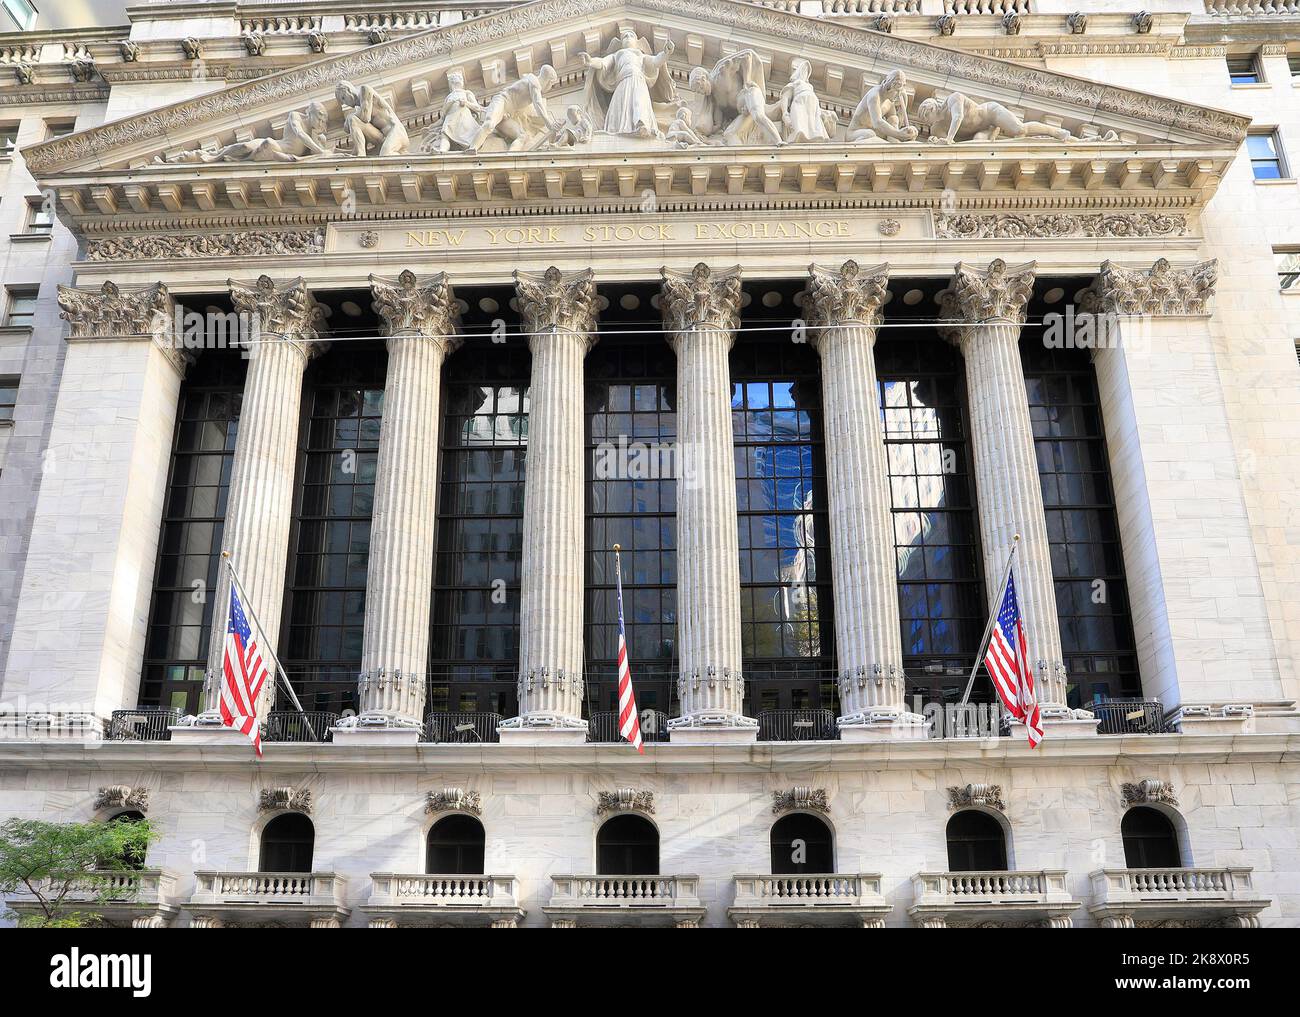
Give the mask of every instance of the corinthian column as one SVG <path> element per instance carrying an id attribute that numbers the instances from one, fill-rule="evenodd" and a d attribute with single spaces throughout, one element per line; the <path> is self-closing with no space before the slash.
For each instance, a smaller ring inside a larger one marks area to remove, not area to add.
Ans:
<path id="1" fill-rule="evenodd" d="M 838 721 L 844 741 L 926 736 L 924 718 L 906 711 L 896 564 L 886 457 L 873 350 L 888 279 L 888 265 L 866 270 L 849 260 L 838 270 L 812 267 L 802 306 L 812 330 L 811 339 L 822 361 L 822 384 L 839 686 L 843 714 Z"/>
<path id="2" fill-rule="evenodd" d="M 740 629 L 740 591 L 734 456 L 731 423 L 731 387 L 728 358 L 739 323 L 741 280 L 739 267 L 715 274 L 701 262 L 689 274 L 663 269 L 661 301 L 666 335 L 677 356 L 677 422 L 680 472 L 677 481 L 677 595 L 680 716 L 669 721 L 672 740 L 756 740 L 757 721 L 743 716 L 744 691 Z"/>
<path id="3" fill-rule="evenodd" d="M 583 683 L 584 503 L 583 359 L 595 341 L 596 292 L 592 270 L 564 274 L 553 266 L 543 274 L 515 272 L 519 311 L 532 354 L 521 576 L 519 716 L 506 721 L 500 729 L 502 741 L 542 743 L 585 742 L 587 724 L 582 718 Z"/>
<path id="4" fill-rule="evenodd" d="M 986 587 L 990 610 L 996 609 L 1001 590 L 996 589 L 1016 534 L 1021 536 L 1015 562 L 1016 588 L 1043 721 L 1054 728 L 1054 734 L 1095 734 L 1096 723 L 1089 711 L 1071 711 L 1066 704 L 1066 681 L 1043 500 L 1019 348 L 1020 333 L 1034 280 L 1034 263 L 1011 268 L 998 258 L 984 271 L 959 263 L 949 287 L 939 295 L 943 316 L 954 323 L 944 331 L 963 353 L 970 406 L 974 465 Z"/>
<path id="5" fill-rule="evenodd" d="M 361 676 L 359 680 L 360 714 L 353 730 L 369 741 L 416 742 L 422 729 L 434 560 L 440 412 L 441 370 L 445 357 L 462 343 L 455 335 L 454 294 L 443 272 L 420 284 L 413 272 L 405 271 L 395 280 L 370 276 L 375 310 L 384 322 L 388 359 L 369 553 Z M 349 732 L 337 732 L 335 741 L 352 737 Z"/>
<path id="6" fill-rule="evenodd" d="M 285 583 L 298 442 L 303 375 L 309 361 L 322 347 L 319 339 L 324 313 L 301 277 L 281 286 L 264 274 L 252 285 L 228 281 L 236 311 L 250 323 L 249 365 L 243 395 L 222 544 L 241 580 L 245 612 L 257 616 L 264 658 L 274 656 L 279 634 Z M 206 711 L 192 737 L 219 720 L 217 713 L 230 582 L 228 569 L 220 569 L 213 608 Z M 275 681 L 265 682 L 257 705 L 259 718 L 264 718 L 274 701 Z M 237 731 L 221 729 L 227 735 L 242 738 Z"/>

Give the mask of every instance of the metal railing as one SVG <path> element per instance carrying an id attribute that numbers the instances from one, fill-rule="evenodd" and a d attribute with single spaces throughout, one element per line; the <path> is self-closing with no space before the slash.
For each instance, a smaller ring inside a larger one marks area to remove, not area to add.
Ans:
<path id="1" fill-rule="evenodd" d="M 1100 721 L 1098 728 L 1098 734 L 1157 734 L 1169 732 L 1162 703 L 1158 700 L 1113 699 L 1096 701 L 1088 707 Z"/>
<path id="2" fill-rule="evenodd" d="M 759 728 L 758 741 L 812 741 L 837 740 L 840 736 L 833 711 L 822 709 L 799 709 L 795 710 L 771 710 L 759 712 L 757 717 Z"/>
<path id="3" fill-rule="evenodd" d="M 161 741 L 170 740 L 170 727 L 179 723 L 181 713 L 179 709 L 167 707 L 141 707 L 133 710 L 118 710 L 111 713 L 106 736 L 108 740 L 121 741 Z"/>
<path id="4" fill-rule="evenodd" d="M 447 712 L 430 712 L 425 719 L 424 741 L 435 743 L 470 743 L 483 742 L 494 743 L 499 741 L 497 729 L 503 721 L 502 715 L 495 713 Z"/>
<path id="5" fill-rule="evenodd" d="M 596 712 L 589 717 L 587 741 L 591 743 L 614 743 L 623 741 L 619 732 L 618 717 L 617 712 Z M 662 711 L 644 710 L 641 713 L 641 724 L 642 738 L 644 742 L 669 742 L 668 715 Z"/>
<path id="6" fill-rule="evenodd" d="M 340 714 L 322 711 L 277 711 L 268 712 L 265 722 L 263 740 L 267 742 L 292 743 L 319 743 L 332 741 L 330 729 L 339 723 Z"/>

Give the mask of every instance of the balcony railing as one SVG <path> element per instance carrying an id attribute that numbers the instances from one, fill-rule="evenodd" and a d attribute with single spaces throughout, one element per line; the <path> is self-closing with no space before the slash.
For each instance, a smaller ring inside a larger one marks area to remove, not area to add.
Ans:
<path id="1" fill-rule="evenodd" d="M 615 712 L 596 712 L 589 717 L 587 741 L 591 743 L 613 743 L 622 741 L 618 723 L 619 714 Z M 644 742 L 669 742 L 669 733 L 667 725 L 668 716 L 661 711 L 647 711 L 642 711 L 641 722 L 642 738 Z"/>
<path id="2" fill-rule="evenodd" d="M 626 876 L 566 875 L 553 877 L 552 906 L 559 904 L 583 907 L 675 907 L 684 903 L 698 905 L 698 876 L 680 876 L 632 875 Z"/>
<path id="3" fill-rule="evenodd" d="M 735 901 L 728 914 L 738 927 L 754 927 L 793 918 L 800 922 L 825 920 L 831 924 L 840 924 L 847 920 L 867 927 L 880 927 L 891 908 L 882 895 L 880 873 L 790 875 L 744 874 L 735 876 Z"/>
<path id="4" fill-rule="evenodd" d="M 1132 927 L 1137 919 L 1190 919 L 1250 927 L 1258 924 L 1257 914 L 1271 904 L 1271 900 L 1261 896 L 1254 890 L 1251 867 L 1194 868 L 1174 868 L 1102 869 L 1090 874 L 1094 902 L 1089 908 L 1090 913 L 1104 925 L 1112 927 Z"/>
<path id="5" fill-rule="evenodd" d="M 953 919 L 970 921 L 1040 919 L 1059 926 L 1071 924 L 1070 914 L 1081 905 L 1069 898 L 1065 870 L 1022 871 L 923 872 L 913 876 L 914 902 L 908 912 L 923 925 L 946 925 Z"/>
<path id="6" fill-rule="evenodd" d="M 370 917 L 371 927 L 387 927 L 428 923 L 489 924 L 498 927 L 514 927 L 525 914 L 518 904 L 518 881 L 513 875 L 475 875 L 372 873 L 372 893 L 363 909 Z"/>
<path id="7" fill-rule="evenodd" d="M 759 729 L 758 741 L 815 741 L 838 740 L 839 732 L 833 711 L 822 709 L 762 710 L 757 717 Z"/>
<path id="8" fill-rule="evenodd" d="M 313 926 L 335 927 L 351 912 L 345 905 L 346 878 L 333 872 L 292 873 L 276 872 L 197 871 L 195 891 L 185 906 L 203 924 L 221 924 L 229 921 L 290 919 L 309 920 Z"/>
<path id="9" fill-rule="evenodd" d="M 1099 720 L 1098 733 L 1110 735 L 1135 734 L 1160 734 L 1169 732 L 1169 728 L 1165 721 L 1165 709 L 1159 700 L 1115 699 L 1096 701 L 1088 707 Z"/>
<path id="10" fill-rule="evenodd" d="M 497 730 L 503 719 L 501 715 L 495 713 L 447 712 L 431 712 L 426 717 L 423 741 L 438 743 L 454 743 L 499 742 Z"/>
<path id="11" fill-rule="evenodd" d="M 136 927 L 164 927 L 178 911 L 175 899 L 176 874 L 164 869 L 108 870 L 97 873 L 95 878 L 75 880 L 63 898 L 65 903 L 80 905 L 82 910 L 102 916 L 110 925 L 129 923 Z M 25 896 L 9 901 L 14 911 L 24 915 L 37 913 L 41 910 L 33 898 Z M 41 890 L 44 896 L 57 895 L 60 888 L 46 880 Z"/>
<path id="12" fill-rule="evenodd" d="M 180 709 L 160 707 L 141 707 L 134 710 L 118 710 L 111 713 L 106 735 L 108 740 L 121 741 L 159 741 L 170 740 L 170 727 L 179 723 L 181 713 Z"/>
<path id="13" fill-rule="evenodd" d="M 301 713 L 295 710 L 275 711 L 267 713 L 264 729 L 263 741 L 282 743 L 319 743 L 331 741 L 331 728 L 337 725 L 340 718 L 339 713 L 320 711 L 308 711 Z"/>

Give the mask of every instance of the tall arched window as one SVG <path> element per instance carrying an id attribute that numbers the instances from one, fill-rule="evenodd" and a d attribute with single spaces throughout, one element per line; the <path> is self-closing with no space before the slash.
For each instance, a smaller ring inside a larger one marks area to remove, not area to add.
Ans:
<path id="1" fill-rule="evenodd" d="M 448 874 L 484 874 L 485 834 L 482 825 L 474 817 L 463 815 L 450 815 L 435 823 L 428 833 L 426 869 L 427 873 Z"/>
<path id="2" fill-rule="evenodd" d="M 1147 807 L 1134 807 L 1124 815 L 1121 826 L 1126 866 L 1130 868 L 1156 868 L 1177 867 L 1182 865 L 1177 834 L 1171 821 L 1158 810 Z"/>
<path id="3" fill-rule="evenodd" d="M 605 823 L 597 833 L 597 872 L 601 875 L 659 875 L 659 834 L 653 824 L 640 816 L 628 814 L 614 817 Z"/>
<path id="4" fill-rule="evenodd" d="M 835 872 L 832 834 L 828 826 L 817 817 L 802 813 L 793 813 L 782 818 L 773 825 L 770 835 L 771 859 L 771 870 L 774 875 L 793 874 L 826 874 Z"/>
<path id="5" fill-rule="evenodd" d="M 259 872 L 312 872 L 314 838 L 314 828 L 310 819 L 301 813 L 286 813 L 273 819 L 267 824 L 262 833 L 259 866 Z"/>
<path id="6" fill-rule="evenodd" d="M 976 871 L 1004 871 L 1008 868 L 1005 836 L 1001 826 L 995 818 L 976 810 L 963 810 L 952 816 L 947 825 L 947 839 L 949 871 L 955 872 Z"/>

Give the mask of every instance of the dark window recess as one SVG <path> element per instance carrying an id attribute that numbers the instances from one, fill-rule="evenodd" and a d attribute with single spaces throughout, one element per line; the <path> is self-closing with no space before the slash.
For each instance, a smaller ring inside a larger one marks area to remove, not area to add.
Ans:
<path id="1" fill-rule="evenodd" d="M 1069 677 L 1069 705 L 1082 708 L 1099 699 L 1141 696 L 1141 689 L 1113 488 L 1095 373 L 1088 350 L 1049 349 L 1032 336 L 1022 343 L 1022 356 L 1050 546 L 1063 651 Z"/>
<path id="2" fill-rule="evenodd" d="M 1005 871 L 1007 867 L 1007 856 L 1004 832 L 998 821 L 992 817 L 976 810 L 963 810 L 954 814 L 947 824 L 947 839 L 949 871 L 956 872 L 981 871 Z"/>
<path id="3" fill-rule="evenodd" d="M 191 366 L 181 389 L 154 582 L 139 705 L 173 707 L 187 715 L 202 709 L 202 688 L 206 670 L 223 529 L 247 362 L 237 356 L 210 349 Z"/>
<path id="4" fill-rule="evenodd" d="M 485 835 L 482 824 L 471 816 L 453 815 L 444 818 L 435 823 L 428 835 L 427 872 L 434 874 L 482 875 L 484 871 Z"/>
<path id="5" fill-rule="evenodd" d="M 614 816 L 601 826 L 597 834 L 597 874 L 602 875 L 659 875 L 659 835 L 654 825 L 640 816 L 632 815 Z"/>
<path id="6" fill-rule="evenodd" d="M 827 874 L 835 872 L 834 865 L 832 835 L 828 826 L 814 815 L 794 813 L 780 819 L 773 825 L 770 835 L 771 857 L 771 870 L 774 875 L 801 874 Z"/>
<path id="7" fill-rule="evenodd" d="M 20 378 L 16 376 L 5 376 L 0 378 L 0 421 L 9 421 L 13 419 L 16 406 Z"/>
<path id="8" fill-rule="evenodd" d="M 299 813 L 286 813 L 271 820 L 262 831 L 259 859 L 259 871 L 266 873 L 308 873 L 312 871 L 314 840 L 314 828 L 310 819 Z"/>
<path id="9" fill-rule="evenodd" d="M 346 348 L 329 353 L 311 366 L 305 385 L 295 510 L 280 660 L 306 710 L 337 712 L 356 708 L 356 683 L 361 659 L 371 519 L 383 404 L 384 356 L 381 347 L 349 343 Z"/>
<path id="10" fill-rule="evenodd" d="M 1131 809 L 1124 815 L 1121 826 L 1126 868 L 1157 868 L 1180 867 L 1181 861 L 1178 839 L 1172 823 L 1165 815 L 1153 808 L 1138 806 Z"/>
<path id="11" fill-rule="evenodd" d="M 427 711 L 484 712 L 515 715 L 519 630 L 519 593 L 528 415 L 528 383 L 531 361 L 525 342 L 513 339 L 501 345 L 473 339 L 447 361 L 443 398 L 440 481 Z"/>
<path id="12" fill-rule="evenodd" d="M 1263 80 L 1260 62 L 1257 55 L 1251 55 L 1227 58 L 1227 65 L 1231 81 L 1233 85 L 1258 83 Z"/>
<path id="13" fill-rule="evenodd" d="M 146 860 L 146 852 L 128 847 L 115 857 L 107 860 L 98 867 L 108 869 L 122 869 L 138 871 L 144 869 Z M 114 815 L 108 822 L 113 823 L 137 823 L 145 820 L 144 814 L 135 810 L 128 810 Z"/>

